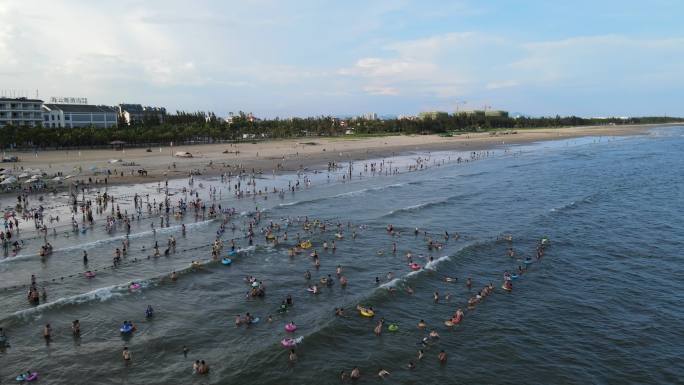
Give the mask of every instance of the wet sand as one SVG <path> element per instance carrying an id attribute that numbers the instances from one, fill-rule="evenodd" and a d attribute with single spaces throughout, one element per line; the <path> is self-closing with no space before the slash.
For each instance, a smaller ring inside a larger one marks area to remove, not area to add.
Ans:
<path id="1" fill-rule="evenodd" d="M 28 169 L 39 169 L 51 176 L 61 173 L 74 176 L 72 180 L 103 179 L 104 175 L 91 169 L 108 170 L 118 173 L 108 177 L 108 184 L 121 184 L 149 182 L 185 177 L 193 170 L 197 170 L 203 175 L 218 175 L 239 168 L 247 170 L 261 170 L 265 173 L 296 171 L 301 168 L 321 167 L 332 161 L 337 163 L 396 155 L 413 151 L 433 151 L 444 150 L 467 151 L 483 150 L 500 146 L 588 136 L 617 136 L 641 134 L 658 125 L 632 125 L 628 126 L 596 126 L 553 129 L 522 129 L 500 131 L 495 135 L 489 132 L 464 134 L 452 137 L 444 137 L 437 135 L 407 135 L 368 137 L 313 137 L 232 144 L 210 144 L 155 147 L 148 153 L 145 148 L 117 150 L 96 150 L 42 151 L 36 154 L 22 152 L 5 154 L 20 156 L 20 162 L 6 165 L 12 167 Z M 180 158 L 173 155 L 183 150 L 192 153 L 193 158 Z M 109 163 L 113 160 L 136 163 L 136 166 L 123 166 L 120 162 Z M 140 169 L 147 170 L 147 176 L 137 176 Z"/>

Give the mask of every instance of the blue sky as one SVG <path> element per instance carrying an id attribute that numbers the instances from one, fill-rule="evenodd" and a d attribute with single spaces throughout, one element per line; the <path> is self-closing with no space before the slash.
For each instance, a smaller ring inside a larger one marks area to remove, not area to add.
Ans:
<path id="1" fill-rule="evenodd" d="M 684 116 L 684 30 L 680 18 L 684 10 L 684 2 L 671 0 L 631 1 L 542 1 L 532 0 L 312 1 L 306 0 L 156 1 L 0 0 L 0 89 L 38 90 L 44 100 L 50 96 L 87 96 L 92 103 L 111 104 L 126 102 L 165 106 L 170 110 L 211 110 L 223 116 L 230 111 L 252 111 L 258 116 L 354 115 L 372 111 L 381 114 L 413 114 L 429 110 L 479 109 L 484 106 L 535 115 L 625 116 L 662 114 Z"/>

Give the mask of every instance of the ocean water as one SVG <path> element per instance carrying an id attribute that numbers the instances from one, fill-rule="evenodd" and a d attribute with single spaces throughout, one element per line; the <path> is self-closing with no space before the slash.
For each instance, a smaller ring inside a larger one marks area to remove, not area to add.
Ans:
<path id="1" fill-rule="evenodd" d="M 681 383 L 683 374 L 684 276 L 681 247 L 684 242 L 684 127 L 654 129 L 647 135 L 613 138 L 582 138 L 495 149 L 473 161 L 456 163 L 457 153 L 409 154 L 384 160 L 400 170 L 398 175 L 371 174 L 355 161 L 352 180 L 341 179 L 345 171 L 308 173 L 312 187 L 256 199 L 234 199 L 226 184 L 216 179 L 195 179 L 197 194 L 208 202 L 237 209 L 220 238 L 226 242 L 235 237 L 241 251 L 230 267 L 210 261 L 210 246 L 222 220 L 188 215 L 161 229 L 159 214 L 144 214 L 132 224 L 130 251 L 120 268 L 110 268 L 113 253 L 125 236 L 123 229 L 105 233 L 102 218 L 84 234 L 71 232 L 67 195 L 45 196 L 43 202 L 31 199 L 61 220 L 47 236 L 56 251 L 45 259 L 36 255 L 44 236 L 24 222 L 19 235 L 26 245 L 16 257 L 0 258 L 0 325 L 9 335 L 10 347 L 0 351 L 0 380 L 9 384 L 20 371 L 39 371 L 41 384 L 338 384 L 340 371 L 359 367 L 362 377 L 358 383 L 379 383 L 378 369 L 388 369 L 391 383 L 582 384 L 620 384 Z M 262 215 L 257 230 L 277 222 L 290 239 L 274 246 L 259 235 L 251 248 L 242 231 L 257 209 Z M 552 240 L 544 256 L 514 282 L 511 294 L 500 289 L 503 273 L 521 266 L 543 236 Z M 132 212 L 132 193 L 137 192 L 159 202 L 163 195 L 157 184 L 110 187 L 122 211 Z M 336 284 L 315 296 L 306 291 L 308 285 L 334 272 L 339 264 L 350 283 L 345 289 Z M 306 253 L 287 256 L 297 236 L 312 241 L 322 260 L 318 271 Z M 48 300 L 35 307 L 28 304 L 25 296 L 31 273 L 48 292 Z M 147 258 L 156 239 L 163 246 L 170 234 L 178 238 L 177 252 L 168 257 Z M 261 176 L 256 187 L 280 188 L 304 175 Z M 468 298 L 490 281 L 497 290 L 473 309 L 465 309 Z M 250 275 L 265 283 L 266 297 L 248 298 L 244 277 Z M 279 344 L 284 337 L 302 337 L 294 364 L 288 363 L 288 351 Z M 234 316 L 248 312 L 262 318 L 257 325 L 235 327 Z M 188 180 L 170 182 L 171 200 L 187 196 Z M 450 330 L 442 324 L 459 307 L 466 312 L 463 322 Z M 398 332 L 372 333 L 379 318 L 398 325 Z M 360 317 L 353 309 L 357 304 L 373 305 L 377 315 L 372 319 Z M 322 249 L 323 241 L 332 242 L 338 223 L 344 234 L 335 251 Z M 202 376 L 191 373 L 194 359 L 206 360 L 211 373 Z M 452 235 L 441 250 L 428 250 L 426 235 L 442 243 L 445 230 Z M 95 279 L 83 278 L 82 250 L 87 250 Z M 122 320 L 133 320 L 139 330 L 123 337 L 118 330 Z M 327 230 L 302 228 L 304 218 L 326 222 Z M 285 296 L 292 295 L 295 304 L 283 315 L 276 311 Z M 54 339 L 47 345 L 40 333 L 47 322 L 53 326 Z M 433 328 L 441 336 L 424 347 L 419 341 Z M 82 334 L 77 340 L 71 336 L 70 323 L 80 319 Z M 413 273 L 406 264 L 408 251 L 423 268 Z M 134 356 L 131 365 L 124 365 L 120 353 L 127 345 Z M 425 159 L 423 171 L 405 172 L 420 157 Z M 148 303 L 155 308 L 155 316 L 147 321 L 143 312 Z M 298 326 L 296 333 L 286 333 L 283 326 L 293 320 Z M 221 196 L 209 197 L 208 186 L 221 188 Z M 436 357 L 444 349 L 449 361 L 441 366 Z M 201 269 L 189 268 L 193 259 L 207 262 Z M 12 208 L 15 197 L 4 197 L 1 205 Z M 171 270 L 180 272 L 177 282 L 167 279 Z M 141 290 L 127 290 L 131 281 L 140 282 Z M 334 316 L 337 306 L 347 309 L 344 317 Z M 390 223 L 398 233 L 392 237 L 385 229 Z M 428 324 L 426 331 L 416 327 L 420 319 Z M 424 349 L 424 359 L 417 361 L 417 349 Z M 436 290 L 442 296 L 437 304 L 432 299 Z M 511 234 L 512 242 L 501 240 L 502 234 Z M 303 277 L 307 269 L 313 274 L 310 282 Z M 506 250 L 512 246 L 517 255 L 509 257 Z M 405 367 L 410 360 L 417 365 L 412 371 Z M 458 278 L 458 282 L 445 282 L 444 277 Z M 464 284 L 472 276 L 472 291 Z"/>

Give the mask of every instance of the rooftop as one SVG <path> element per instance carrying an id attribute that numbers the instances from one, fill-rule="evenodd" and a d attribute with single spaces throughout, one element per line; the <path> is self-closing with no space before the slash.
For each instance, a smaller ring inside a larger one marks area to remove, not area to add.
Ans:
<path id="1" fill-rule="evenodd" d="M 117 112 L 113 107 L 105 106 L 88 105 L 66 104 L 44 104 L 44 108 L 45 107 L 50 110 L 61 110 L 65 112 L 80 113 L 115 113 Z"/>

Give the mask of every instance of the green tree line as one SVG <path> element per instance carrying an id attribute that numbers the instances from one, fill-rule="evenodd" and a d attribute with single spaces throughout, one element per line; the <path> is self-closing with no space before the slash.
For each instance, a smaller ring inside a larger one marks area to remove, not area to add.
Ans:
<path id="1" fill-rule="evenodd" d="M 6 126 L 0 130 L 0 147 L 37 148 L 105 146 L 116 140 L 123 141 L 130 145 L 136 145 L 199 142 L 209 142 L 219 140 L 241 140 L 246 133 L 249 138 L 286 138 L 308 136 L 342 136 L 352 127 L 354 133 L 367 135 L 382 134 L 440 134 L 479 131 L 495 129 L 511 129 L 599 125 L 652 124 L 683 122 L 682 118 L 662 117 L 638 117 L 626 119 L 590 119 L 573 116 L 565 117 L 492 117 L 481 115 L 450 115 L 429 119 L 403 119 L 371 120 L 359 119 L 343 120 L 328 116 L 301 118 L 256 120 L 241 111 L 231 116 L 230 122 L 219 119 L 213 113 L 177 111 L 175 115 L 167 115 L 163 123 L 149 120 L 137 125 L 128 126 L 120 123 L 118 127 L 104 128 L 87 127 L 79 128 L 62 128 Z"/>

